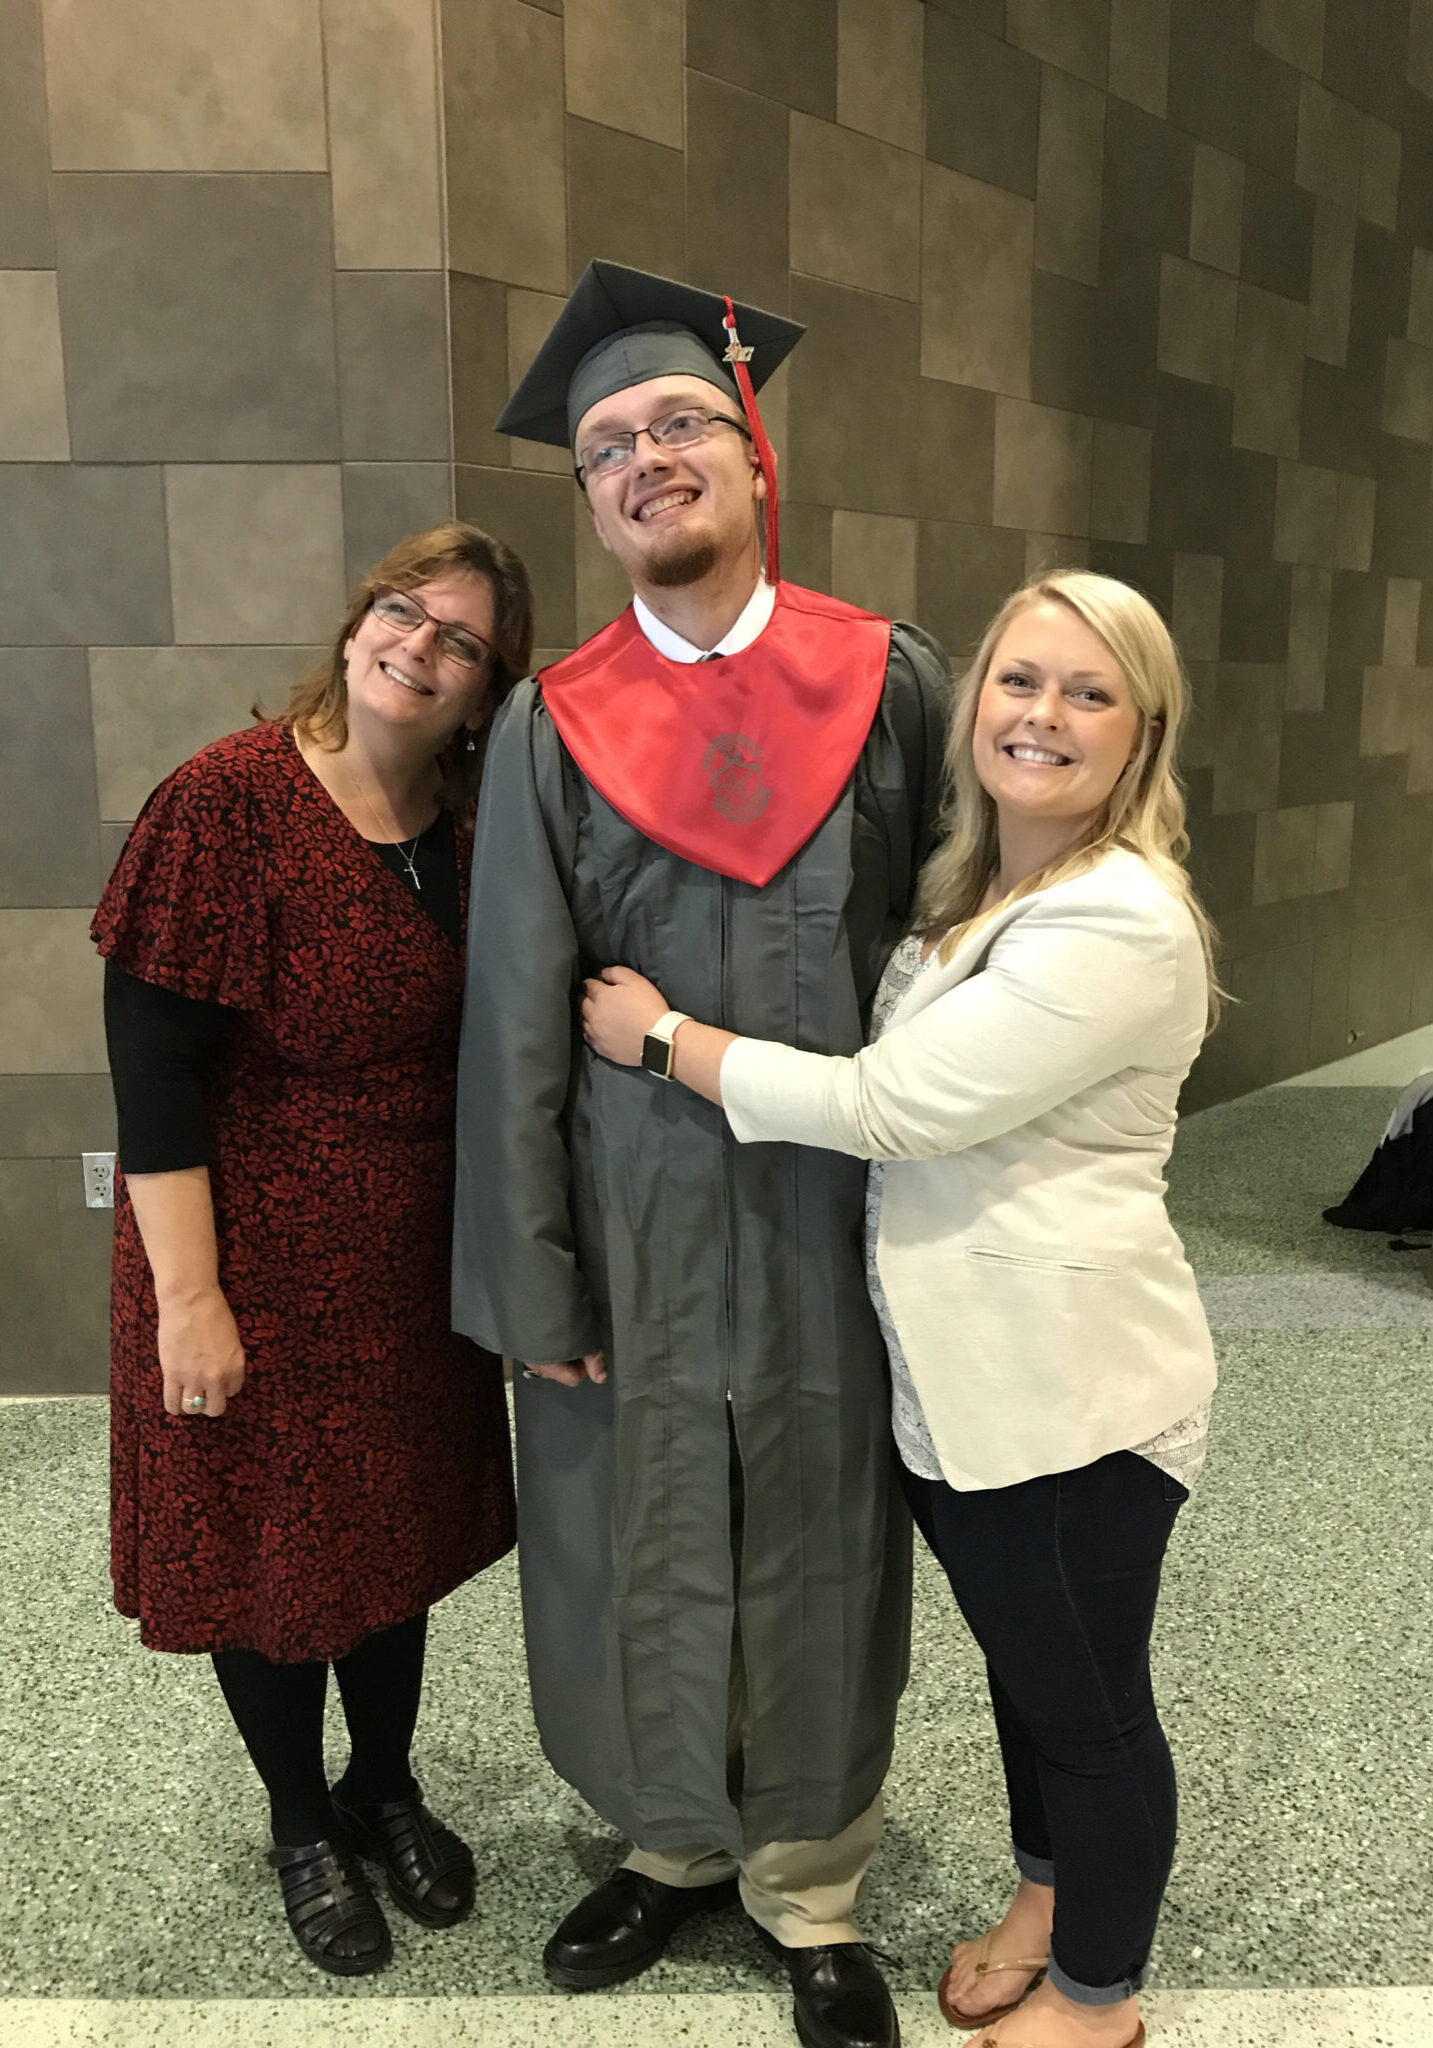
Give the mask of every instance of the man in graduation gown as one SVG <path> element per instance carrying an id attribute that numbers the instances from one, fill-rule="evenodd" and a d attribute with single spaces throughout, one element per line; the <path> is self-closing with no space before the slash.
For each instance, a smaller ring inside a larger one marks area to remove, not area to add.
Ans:
<path id="1" fill-rule="evenodd" d="M 774 469 L 752 393 L 801 335 L 787 320 L 730 305 L 670 281 L 598 262 L 584 276 L 498 426 L 569 448 L 599 537 L 631 578 L 633 605 L 584 647 L 517 688 L 491 740 L 475 851 L 460 1092 L 454 1315 L 458 1329 L 528 1365 L 516 1388 L 522 1594 L 534 1709 L 546 1756 L 634 1848 L 624 1867 L 568 1914 L 544 1952 L 552 1981 L 572 1989 L 616 1983 L 647 1968 L 690 1912 L 740 1899 L 786 1957 L 807 2048 L 889 2048 L 899 2037 L 887 1990 L 851 1916 L 874 1848 L 909 1640 L 909 1531 L 893 1465 L 884 1352 L 863 1279 L 863 1165 L 815 1148 L 734 1145 L 718 1108 L 665 1084 L 666 1042 L 649 1041 L 649 1072 L 612 1067 L 584 1051 L 575 1008 L 583 977 L 615 962 L 634 967 L 707 1022 L 825 1053 L 853 1053 L 932 837 L 949 685 L 944 654 L 923 632 L 777 580 Z"/>

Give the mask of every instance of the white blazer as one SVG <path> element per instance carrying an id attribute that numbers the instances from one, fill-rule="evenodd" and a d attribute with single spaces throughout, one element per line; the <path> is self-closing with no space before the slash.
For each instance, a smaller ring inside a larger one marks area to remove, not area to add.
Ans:
<path id="1" fill-rule="evenodd" d="M 1207 973 L 1193 916 L 1140 857 L 1114 850 L 1088 873 L 1018 900 L 913 982 L 879 1039 L 854 1057 L 827 1057 L 742 1037 L 729 1046 L 720 1073 L 726 1116 L 738 1141 L 789 1141 L 887 1162 L 876 1258 L 892 1317 L 948 1483 L 962 1490 L 988 1489 L 1079 1466 L 1149 1440 L 1206 1400 L 1217 1380 L 1213 1350 L 1193 1275 L 1166 1212 L 1164 1171 L 1174 1135 L 1178 1091 L 1200 1046 L 1207 1018 Z"/>

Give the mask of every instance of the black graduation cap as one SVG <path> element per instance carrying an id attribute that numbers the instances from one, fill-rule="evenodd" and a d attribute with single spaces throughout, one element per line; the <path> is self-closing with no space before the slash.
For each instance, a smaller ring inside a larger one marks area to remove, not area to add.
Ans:
<path id="1" fill-rule="evenodd" d="M 729 301 L 719 295 L 606 260 L 591 261 L 497 422 L 497 431 L 570 449 L 576 425 L 585 412 L 608 396 L 659 375 L 691 374 L 713 384 L 738 404 L 746 402 L 729 348 L 734 337 L 727 324 Z M 781 316 L 738 304 L 733 309 L 745 367 L 754 391 L 766 382 L 804 333 L 804 327 Z"/>

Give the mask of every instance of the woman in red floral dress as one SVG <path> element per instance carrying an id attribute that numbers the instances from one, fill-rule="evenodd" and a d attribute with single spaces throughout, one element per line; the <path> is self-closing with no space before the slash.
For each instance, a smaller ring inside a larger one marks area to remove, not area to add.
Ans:
<path id="1" fill-rule="evenodd" d="M 358 589 L 329 658 L 295 690 L 286 714 L 206 747 L 159 786 L 137 821 L 93 923 L 106 966 L 106 1014 L 119 1118 L 112 1364 L 113 1574 L 117 1603 L 152 1649 L 207 1653 L 270 1799 L 273 1851 L 291 1929 L 311 1961 L 344 1975 L 382 1968 L 392 1940 L 359 1858 L 383 1864 L 392 1901 L 428 1926 L 449 1926 L 472 1907 L 472 1854 L 425 1807 L 409 1767 L 429 1606 L 509 1550 L 514 1540 L 512 1481 L 500 1362 L 449 1329 L 454 1096 L 472 807 L 488 724 L 531 652 L 531 601 L 525 570 L 508 548 L 471 527 L 450 523 L 396 547 Z M 330 1792 L 321 1744 L 328 1665 L 334 1665 L 352 1743 L 349 1767 Z"/>

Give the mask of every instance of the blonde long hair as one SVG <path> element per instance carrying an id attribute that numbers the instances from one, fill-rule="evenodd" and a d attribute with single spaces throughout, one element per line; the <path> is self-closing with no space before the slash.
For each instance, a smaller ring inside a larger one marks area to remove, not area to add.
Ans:
<path id="1" fill-rule="evenodd" d="M 943 955 L 1005 905 L 1088 871 L 1113 847 L 1138 854 L 1192 913 L 1203 946 L 1210 989 L 1209 1029 L 1214 1027 L 1222 997 L 1214 964 L 1214 931 L 1183 866 L 1188 852 L 1184 797 L 1176 766 L 1179 731 L 1187 709 L 1187 687 L 1178 653 L 1162 618 L 1146 598 L 1125 583 L 1087 571 L 1069 570 L 1041 575 L 1012 594 L 988 627 L 960 687 L 945 756 L 946 803 L 943 841 L 921 872 L 913 928 L 924 935 L 941 934 Z M 978 705 L 995 649 L 1014 618 L 1040 601 L 1065 605 L 1105 643 L 1126 680 L 1139 720 L 1136 750 L 1084 841 L 1022 880 L 996 905 L 980 907 L 999 866 L 997 811 L 976 770 L 972 743 Z"/>

